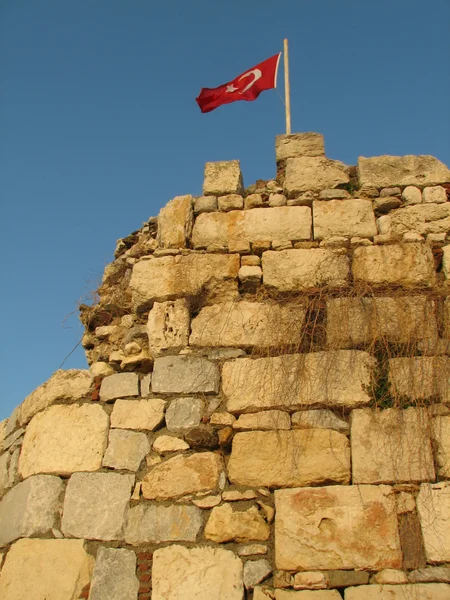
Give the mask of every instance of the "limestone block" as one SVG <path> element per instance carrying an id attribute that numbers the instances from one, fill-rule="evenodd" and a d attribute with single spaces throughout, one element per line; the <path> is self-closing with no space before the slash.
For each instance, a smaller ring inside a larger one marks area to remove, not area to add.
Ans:
<path id="1" fill-rule="evenodd" d="M 335 431 L 320 429 L 309 430 L 273 431 L 259 431 L 238 433 L 234 436 L 231 454 L 228 465 L 228 478 L 233 484 L 247 486 L 288 487 L 312 485 L 334 482 L 347 484 L 350 479 L 350 449 L 347 437 Z"/>
<path id="2" fill-rule="evenodd" d="M 317 410 L 307 410 L 293 413 L 291 419 L 293 428 L 304 429 L 318 428 L 321 429 L 329 429 L 337 431 L 341 433 L 348 434 L 350 430 L 350 426 L 344 419 L 340 418 L 331 411 L 326 409 L 321 409 Z"/>
<path id="3" fill-rule="evenodd" d="M 99 361 L 94 363 L 90 365 L 90 372 L 92 377 L 106 377 L 115 373 L 114 369 L 107 363 L 103 361 Z"/>
<path id="4" fill-rule="evenodd" d="M 375 284 L 392 284 L 404 286 L 412 286 L 417 285 L 430 287 L 435 283 L 435 274 L 433 256 L 430 248 L 426 245 L 418 243 L 406 243 L 402 244 L 362 246 L 355 249 L 353 257 L 352 271 L 354 280 Z"/>
<path id="5" fill-rule="evenodd" d="M 157 398 L 146 400 L 117 400 L 114 405 L 113 411 L 111 415 L 111 428 L 134 429 L 148 431 L 155 431 L 164 419 L 164 413 L 166 402 Z"/>
<path id="6" fill-rule="evenodd" d="M 213 541 L 217 543 L 222 543 L 234 541 L 239 542 L 246 542 L 250 540 L 259 540 L 264 541 L 268 539 L 270 535 L 270 528 L 261 515 L 255 505 L 244 511 L 234 511 L 231 504 L 226 503 L 213 508 L 205 527 L 205 538 Z"/>
<path id="7" fill-rule="evenodd" d="M 288 158 L 307 156 L 325 156 L 324 142 L 324 138 L 322 134 L 310 132 L 305 133 L 298 133 L 287 135 L 280 135 L 276 136 L 276 161 L 277 163 Z"/>
<path id="8" fill-rule="evenodd" d="M 106 447 L 109 419 L 102 406 L 85 404 L 80 406 L 75 405 L 67 406 L 53 406 L 34 416 L 26 431 L 19 461 L 19 472 L 23 478 L 40 473 L 53 473 L 61 475 L 68 475 L 76 471 L 94 471 L 100 468 L 104 451 Z"/>
<path id="9" fill-rule="evenodd" d="M 328 582 L 328 588 L 339 588 L 351 586 L 362 585 L 369 583 L 369 573 L 362 571 L 353 571 L 335 570 L 325 572 Z"/>
<path id="10" fill-rule="evenodd" d="M 158 232 L 157 237 L 159 246 L 163 248 L 185 248 L 192 231 L 193 219 L 192 196 L 186 195 L 176 197 L 167 203 L 167 205 L 160 210 L 158 218 Z"/>
<path id="11" fill-rule="evenodd" d="M 385 568 L 401 568 L 402 556 L 397 526 L 397 517 L 394 496 L 389 486 L 367 486 L 355 485 L 346 487 L 342 486 L 331 486 L 320 488 L 304 488 L 275 491 L 276 516 L 275 521 L 275 551 L 277 568 L 287 570 L 363 569 L 378 570 Z"/>
<path id="12" fill-rule="evenodd" d="M 349 260 L 347 256 L 335 253 L 328 249 L 296 249 L 264 252 L 262 257 L 263 277 L 264 284 L 280 291 L 297 291 L 322 286 L 340 287 L 348 285 L 349 267 Z"/>
<path id="13" fill-rule="evenodd" d="M 112 600 L 113 598 L 119 600 L 136 600 L 139 588 L 139 582 L 136 576 L 136 556 L 134 552 L 129 550 L 112 548 L 100 547 L 97 554 L 89 595 L 89 600 Z"/>
<path id="14" fill-rule="evenodd" d="M 21 426 L 27 423 L 35 414 L 44 409 L 59 401 L 74 402 L 81 400 L 88 397 L 91 384 L 91 377 L 88 370 L 82 370 L 73 369 L 65 371 L 59 369 L 51 376 L 49 380 L 40 386 L 29 395 L 18 408 L 18 421 Z"/>
<path id="15" fill-rule="evenodd" d="M 351 412 L 351 438 L 353 483 L 392 483 L 434 481 L 435 477 L 434 464 L 430 436 L 431 426 L 427 411 L 410 407 L 405 410 L 391 408 L 384 410 L 359 409 Z"/>
<path id="16" fill-rule="evenodd" d="M 194 215 L 200 214 L 204 212 L 212 212 L 217 211 L 218 207 L 217 202 L 217 198 L 214 196 L 202 196 L 195 199 L 194 206 Z"/>
<path id="17" fill-rule="evenodd" d="M 357 199 L 336 200 L 322 201 L 313 201 L 314 228 L 314 240 L 322 240 L 334 236 L 339 236 L 352 237 L 357 236 L 365 238 L 371 238 L 377 234 L 377 229 L 371 200 Z"/>
<path id="18" fill-rule="evenodd" d="M 8 471 L 10 460 L 10 455 L 8 451 L 0 455 L 0 498 L 9 487 L 9 476 Z"/>
<path id="19" fill-rule="evenodd" d="M 235 359 L 224 364 L 222 374 L 222 388 L 227 401 L 227 410 L 232 413 L 251 412 L 263 409 L 285 408 L 298 409 L 322 405 L 355 407 L 364 405 L 370 402 L 369 389 L 372 377 L 372 371 L 376 363 L 375 359 L 365 352 L 350 350 L 285 355 L 274 357 Z M 348 372 L 352 372 L 352 378 L 348 377 Z"/>
<path id="20" fill-rule="evenodd" d="M 212 394 L 218 393 L 219 387 L 219 371 L 216 364 L 202 357 L 190 356 L 168 356 L 155 359 L 152 381 L 152 389 L 154 393 L 181 394 L 199 393 Z"/>
<path id="21" fill-rule="evenodd" d="M 302 304 L 273 304 L 258 302 L 239 301 L 241 302 L 219 304 L 202 308 L 198 316 L 193 319 L 190 340 L 190 346 L 211 347 L 227 347 L 231 346 L 266 347 L 300 343 L 306 310 Z"/>
<path id="22" fill-rule="evenodd" d="M 429 563 L 441 563 L 450 561 L 450 482 L 442 482 L 434 484 L 422 484 L 417 499 L 417 506 L 424 543 L 426 556 Z"/>
<path id="23" fill-rule="evenodd" d="M 132 303 L 135 310 L 141 311 L 152 305 L 156 301 L 162 302 L 182 297 L 195 297 L 201 294 L 209 286 L 215 286 L 236 278 L 239 268 L 239 255 L 207 254 L 191 254 L 187 255 L 168 256 L 147 260 L 142 260 L 134 264 L 129 286 L 132 296 Z"/>
<path id="24" fill-rule="evenodd" d="M 308 589 L 314 590 L 321 589 L 326 589 L 328 586 L 328 581 L 326 573 L 319 571 L 306 571 L 304 572 L 300 572 L 295 574 L 293 584 L 295 590 Z"/>
<path id="25" fill-rule="evenodd" d="M 218 489 L 222 481 L 224 468 L 221 457 L 217 454 L 210 452 L 202 452 L 190 456 L 178 455 L 155 466 L 146 476 L 142 484 L 142 492 L 144 497 L 150 500 L 162 500 L 180 497 L 188 494 L 213 491 Z"/>
<path id="26" fill-rule="evenodd" d="M 342 600 L 341 596 L 337 590 L 316 590 L 318 591 L 310 590 L 296 591 L 276 589 L 275 592 L 275 600 Z"/>
<path id="27" fill-rule="evenodd" d="M 442 162 L 431 156 L 423 155 L 416 156 L 412 155 L 400 156 L 391 156 L 385 155 L 371 158 L 359 157 L 358 162 L 359 181 L 362 187 L 375 187 L 377 188 L 399 186 L 417 186 L 434 185 L 450 181 L 450 171 Z"/>
<path id="28" fill-rule="evenodd" d="M 229 413 L 225 412 L 214 412 L 210 418 L 210 424 L 220 427 L 233 426 L 236 420 L 235 416 Z"/>
<path id="29" fill-rule="evenodd" d="M 69 479 L 65 496 L 61 529 L 65 536 L 101 540 L 115 540 L 123 538 L 123 530 L 134 481 L 134 475 L 126 475 L 115 473 L 76 473 Z"/>
<path id="30" fill-rule="evenodd" d="M 230 160 L 232 161 L 210 162 L 205 163 L 203 190 L 204 195 L 214 195 L 218 196 L 226 194 L 242 194 L 244 190 L 242 176 L 240 168 L 240 162 L 237 160 Z"/>
<path id="31" fill-rule="evenodd" d="M 114 400 L 118 398 L 131 397 L 139 396 L 139 381 L 137 373 L 117 373 L 104 378 L 102 381 L 100 389 L 100 400 L 107 402 Z"/>
<path id="32" fill-rule="evenodd" d="M 269 201 L 268 202 L 270 207 L 286 206 L 286 198 L 283 194 L 277 193 L 271 193 L 269 197 Z"/>
<path id="33" fill-rule="evenodd" d="M 286 169 L 284 187 L 288 195 L 292 195 L 310 190 L 319 191 L 326 188 L 335 188 L 342 184 L 349 183 L 349 177 L 347 173 L 347 168 L 342 162 L 330 160 L 324 157 L 302 157 L 288 158 L 286 161 Z"/>
<path id="34" fill-rule="evenodd" d="M 439 583 L 432 583 L 430 584 L 400 585 L 370 585 L 347 588 L 345 591 L 345 600 L 404 600 L 408 599 L 433 600 L 447 600 L 450 596 L 450 585 Z"/>
<path id="35" fill-rule="evenodd" d="M 0 546 L 4 546 L 21 537 L 43 536 L 50 532 L 59 516 L 60 504 L 59 497 L 63 489 L 63 482 L 57 477 L 46 475 L 38 475 L 21 482 L 7 493 L 0 503 Z"/>
<path id="36" fill-rule="evenodd" d="M 249 284 L 258 285 L 262 278 L 262 269 L 258 266 L 244 266 L 239 269 L 238 276 L 240 282 L 244 284 Z"/>
<path id="37" fill-rule="evenodd" d="M 450 401 L 450 388 L 448 384 L 450 373 L 450 358 L 439 356 L 435 357 L 431 356 L 423 356 L 421 357 L 402 357 L 389 360 L 389 380 L 391 388 L 391 392 L 397 397 L 405 397 L 415 400 L 424 400 L 436 397 L 440 398 L 444 402 Z"/>
<path id="38" fill-rule="evenodd" d="M 221 494 L 211 495 L 195 499 L 192 499 L 192 503 L 196 506 L 203 509 L 208 509 L 212 508 L 220 503 L 222 499 Z"/>
<path id="39" fill-rule="evenodd" d="M 238 548 L 237 552 L 239 556 L 249 556 L 256 555 L 267 554 L 268 550 L 267 546 L 263 544 L 249 544 Z"/>
<path id="40" fill-rule="evenodd" d="M 162 454 L 169 452 L 181 451 L 189 449 L 189 445 L 183 440 L 177 437 L 165 435 L 161 435 L 156 438 L 152 446 L 153 450 Z"/>
<path id="41" fill-rule="evenodd" d="M 447 196 L 445 188 L 441 186 L 433 186 L 424 188 L 423 193 L 423 203 L 443 203 L 447 202 Z"/>
<path id="42" fill-rule="evenodd" d="M 198 398 L 179 398 L 172 400 L 166 412 L 166 426 L 169 431 L 174 432 L 182 431 L 199 425 L 203 416 L 204 408 L 204 401 Z"/>
<path id="43" fill-rule="evenodd" d="M 289 413 L 277 410 L 272 410 L 270 411 L 263 411 L 252 414 L 242 414 L 233 424 L 233 428 L 237 430 L 289 430 L 291 426 Z"/>
<path id="44" fill-rule="evenodd" d="M 150 452 L 150 444 L 145 434 L 133 431 L 118 429 L 111 429 L 109 433 L 109 443 L 103 459 L 102 466 L 117 469 L 124 469 L 132 471 L 137 471 L 143 459 Z"/>
<path id="45" fill-rule="evenodd" d="M 435 302 L 430 300 L 425 296 L 397 296 L 393 298 L 373 297 L 335 298 L 327 300 L 327 344 L 331 347 L 351 347 L 355 345 L 383 340 L 399 343 L 411 343 L 423 339 L 433 340 L 438 337 L 438 333 L 435 312 Z"/>
<path id="46" fill-rule="evenodd" d="M 165 350 L 178 351 L 187 346 L 188 342 L 190 323 L 190 313 L 187 301 L 183 298 L 178 300 L 159 303 L 155 302 L 152 309 L 149 312 L 147 327 L 150 351 L 156 355 Z"/>
<path id="47" fill-rule="evenodd" d="M 397 237 L 401 235 L 405 235 L 412 232 L 422 235 L 445 233 L 450 230 L 450 204 L 433 204 L 419 204 L 405 207 L 401 210 L 394 211 L 389 215 L 391 218 L 391 233 Z"/>
<path id="48" fill-rule="evenodd" d="M 442 265 L 443 271 L 447 280 L 450 279 L 450 245 L 447 245 L 442 248 L 443 254 L 442 261 Z"/>
<path id="49" fill-rule="evenodd" d="M 247 561 L 244 565 L 244 571 L 243 575 L 244 585 L 246 589 L 252 589 L 258 584 L 268 577 L 272 572 L 272 568 L 270 563 L 265 559 L 260 559 L 258 560 L 251 560 Z"/>
<path id="50" fill-rule="evenodd" d="M 202 512 L 197 506 L 175 505 L 166 506 L 160 505 L 148 505 L 140 504 L 129 509 L 128 520 L 125 531 L 125 539 L 126 543 L 137 546 L 142 544 L 175 541 L 182 541 L 195 542 L 203 523 Z"/>
<path id="51" fill-rule="evenodd" d="M 256 208 L 249 211 L 235 211 L 224 213 L 206 213 L 198 216 L 193 229 L 192 240 L 194 248 L 205 248 L 212 244 L 219 244 L 225 246 L 238 241 L 252 243 L 262 240 L 272 241 L 277 239 L 292 240 L 310 240 L 312 221 L 310 208 L 303 206 L 281 206 L 269 208 Z"/>
<path id="52" fill-rule="evenodd" d="M 7 430 L 8 419 L 6 419 L 0 422 L 0 453 L 3 449 L 3 446 L 5 438 L 7 437 L 6 428 Z"/>
<path id="53" fill-rule="evenodd" d="M 408 584 L 408 578 L 405 572 L 401 570 L 395 569 L 383 569 L 383 570 L 375 574 L 372 579 L 370 583 L 387 584 L 397 585 L 400 584 Z"/>
<path id="54" fill-rule="evenodd" d="M 235 501 L 252 500 L 257 498 L 257 493 L 253 490 L 250 489 L 245 491 L 233 490 L 222 491 L 222 500 L 229 502 Z"/>
<path id="55" fill-rule="evenodd" d="M 244 595 L 243 582 L 243 568 L 242 561 L 230 551 L 221 548 L 203 547 L 189 549 L 178 545 L 173 545 L 158 549 L 154 552 L 152 574 L 152 600 L 197 600 L 205 598 L 213 600 L 242 600 Z"/>
<path id="56" fill-rule="evenodd" d="M 420 189 L 414 186 L 407 186 L 403 191 L 401 195 L 403 202 L 405 206 L 418 204 L 422 203 L 422 193 Z"/>
<path id="57" fill-rule="evenodd" d="M 223 196 L 218 198 L 218 207 L 219 211 L 226 212 L 237 210 L 242 210 L 244 206 L 244 201 L 242 196 L 238 194 L 231 194 Z"/>
<path id="58" fill-rule="evenodd" d="M 85 586 L 90 582 L 94 560 L 86 551 L 84 547 L 84 540 L 22 539 L 14 543 L 8 553 L 0 575 L 0 597 L 4 600 L 76 600 Z"/>
<path id="59" fill-rule="evenodd" d="M 446 583 L 450 583 L 450 568 L 441 566 L 439 567 L 431 567 L 423 568 L 412 571 L 408 574 L 409 581 L 412 583 L 428 583 L 433 582 Z"/>
<path id="60" fill-rule="evenodd" d="M 433 419 L 432 435 L 435 447 L 437 470 L 438 474 L 441 479 L 450 479 L 450 416 L 438 416 Z"/>

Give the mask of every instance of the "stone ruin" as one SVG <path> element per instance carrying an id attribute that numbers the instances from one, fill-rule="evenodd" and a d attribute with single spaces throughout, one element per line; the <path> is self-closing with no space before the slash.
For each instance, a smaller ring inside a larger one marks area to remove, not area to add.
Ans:
<path id="1" fill-rule="evenodd" d="M 450 599 L 450 170 L 432 156 L 360 158 L 356 168 L 325 158 L 323 136 L 308 132 L 276 138 L 277 178 L 244 188 L 238 161 L 206 163 L 202 197 L 176 196 L 155 217 L 117 244 L 114 261 L 106 267 L 96 304 L 80 307 L 89 370 L 59 371 L 27 397 L 0 426 L 0 599 L 8 600 L 340 600 Z"/>

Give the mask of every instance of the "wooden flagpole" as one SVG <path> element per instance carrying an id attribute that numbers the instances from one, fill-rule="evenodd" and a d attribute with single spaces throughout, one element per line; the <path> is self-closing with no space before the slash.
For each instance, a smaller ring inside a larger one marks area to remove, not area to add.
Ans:
<path id="1" fill-rule="evenodd" d="M 291 120 L 290 97 L 289 67 L 288 48 L 288 39 L 284 39 L 284 69 L 285 91 L 285 100 L 286 122 L 286 134 L 289 135 L 291 134 Z"/>

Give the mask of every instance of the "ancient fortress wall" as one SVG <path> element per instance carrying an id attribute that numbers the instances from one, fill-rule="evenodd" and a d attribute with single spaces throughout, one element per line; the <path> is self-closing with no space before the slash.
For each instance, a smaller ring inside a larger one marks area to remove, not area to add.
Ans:
<path id="1" fill-rule="evenodd" d="M 118 242 L 114 262 L 107 266 L 96 305 L 80 307 L 89 370 L 58 371 L 28 397 L 0 427 L 0 599 L 5 600 L 317 600 L 450 600 L 450 298 L 450 171 L 437 159 L 427 156 L 360 158 L 356 168 L 325 158 L 322 135 L 309 133 L 278 137 L 276 146 L 277 178 L 244 188 L 238 161 L 206 164 L 203 197 L 176 197 L 140 229 Z"/>

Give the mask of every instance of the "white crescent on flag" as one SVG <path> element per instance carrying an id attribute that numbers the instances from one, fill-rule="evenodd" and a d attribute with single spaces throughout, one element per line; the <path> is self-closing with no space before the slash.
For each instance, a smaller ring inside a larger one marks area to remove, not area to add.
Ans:
<path id="1" fill-rule="evenodd" d="M 254 69 L 242 75 L 238 80 L 239 81 L 246 77 L 250 77 L 248 76 L 254 75 L 254 76 L 253 80 L 242 90 L 237 93 L 242 94 L 244 93 L 253 86 L 256 81 L 261 78 L 262 74 L 261 70 L 259 69 Z"/>

